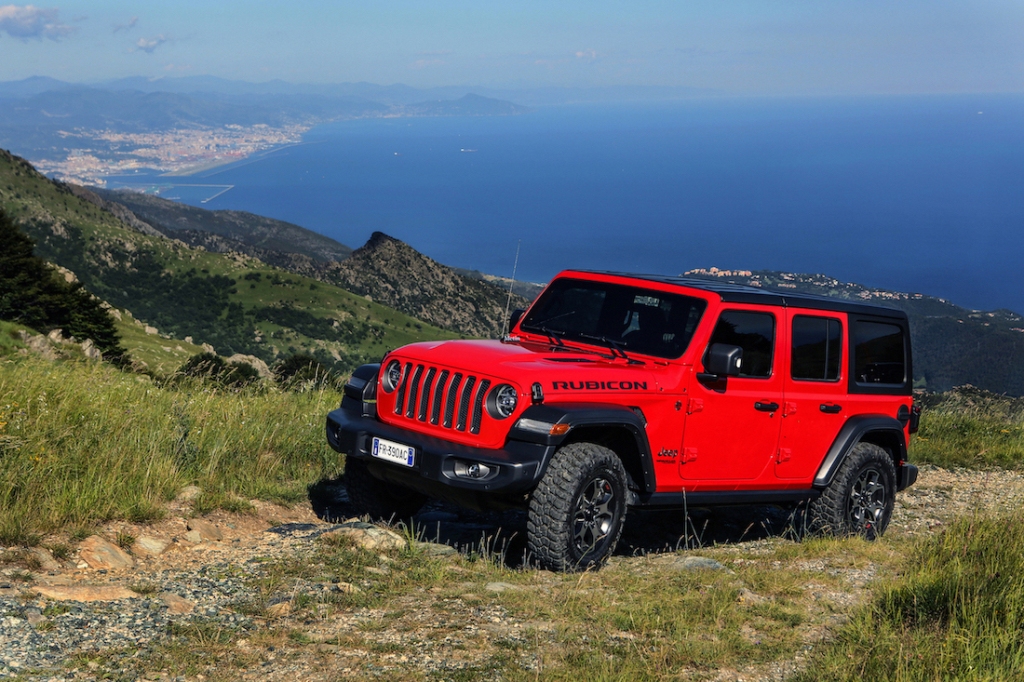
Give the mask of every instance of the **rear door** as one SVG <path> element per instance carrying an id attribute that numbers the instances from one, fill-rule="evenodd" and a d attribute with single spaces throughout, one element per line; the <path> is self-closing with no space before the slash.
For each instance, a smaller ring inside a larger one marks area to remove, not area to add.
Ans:
<path id="1" fill-rule="evenodd" d="M 683 479 L 710 483 L 756 479 L 770 467 L 777 450 L 780 431 L 783 390 L 783 358 L 779 350 L 778 340 L 785 335 L 784 308 L 736 304 L 722 310 L 702 357 L 706 357 L 708 346 L 718 343 L 740 346 L 743 350 L 741 375 L 713 381 L 694 380 L 691 384 L 681 458 L 681 475 Z"/>
<path id="2" fill-rule="evenodd" d="M 846 392 L 848 363 L 847 320 L 845 314 L 826 311 L 787 309 L 787 323 L 789 334 L 787 371 L 784 380 L 784 400 L 781 438 L 775 469 L 779 479 L 809 479 L 813 477 L 826 453 L 852 409 Z"/>

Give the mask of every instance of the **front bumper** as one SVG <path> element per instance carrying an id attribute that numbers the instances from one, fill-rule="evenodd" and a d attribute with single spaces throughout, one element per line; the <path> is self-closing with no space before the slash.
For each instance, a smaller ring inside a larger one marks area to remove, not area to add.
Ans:
<path id="1" fill-rule="evenodd" d="M 329 413 L 326 424 L 327 440 L 333 449 L 351 457 L 369 462 L 373 474 L 379 478 L 440 498 L 463 498 L 484 492 L 488 496 L 524 494 L 535 487 L 555 450 L 555 445 L 509 440 L 504 448 L 495 450 L 467 446 L 427 436 L 382 423 L 373 416 L 342 407 Z M 373 457 L 371 453 L 373 436 L 414 447 L 415 451 L 414 467 L 407 467 Z M 456 475 L 456 467 L 474 463 L 486 465 L 491 472 L 479 479 Z"/>

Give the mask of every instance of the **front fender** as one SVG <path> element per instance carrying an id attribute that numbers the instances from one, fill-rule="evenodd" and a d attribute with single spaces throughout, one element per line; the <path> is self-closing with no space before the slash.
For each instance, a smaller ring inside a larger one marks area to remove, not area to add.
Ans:
<path id="1" fill-rule="evenodd" d="M 612 434 L 624 434 L 636 450 L 636 462 L 626 461 L 626 453 L 619 452 L 629 473 L 645 492 L 654 492 L 656 485 L 651 450 L 646 431 L 646 421 L 643 415 L 629 408 L 614 404 L 578 403 L 538 404 L 527 408 L 510 431 L 509 438 L 558 447 L 565 443 L 592 440 L 600 441 Z M 546 470 L 548 462 L 544 462 L 542 467 Z"/>

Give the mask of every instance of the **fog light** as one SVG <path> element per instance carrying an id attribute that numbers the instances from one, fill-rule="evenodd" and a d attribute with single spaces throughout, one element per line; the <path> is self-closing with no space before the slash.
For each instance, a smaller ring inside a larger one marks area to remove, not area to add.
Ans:
<path id="1" fill-rule="evenodd" d="M 487 477 L 497 468 L 476 462 L 465 462 L 460 460 L 456 460 L 454 466 L 454 472 L 457 477 L 473 479 L 482 479 Z"/>

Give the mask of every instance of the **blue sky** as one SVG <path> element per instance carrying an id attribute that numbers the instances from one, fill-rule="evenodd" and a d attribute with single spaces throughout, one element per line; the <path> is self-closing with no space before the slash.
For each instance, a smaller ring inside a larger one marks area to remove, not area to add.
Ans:
<path id="1" fill-rule="evenodd" d="M 60 0 L 40 5 L 0 4 L 0 82 L 42 75 L 78 83 L 134 75 L 150 77 L 200 75 L 255 81 L 407 83 L 414 86 L 479 85 L 498 87 L 638 85 L 690 86 L 750 95 L 995 92 L 1024 92 L 1024 3 L 1020 0 L 808 0 L 546 1 L 430 0 L 243 2 L 236 0 L 153 2 L 146 3 L 111 0 Z"/>

